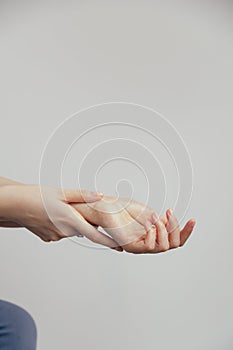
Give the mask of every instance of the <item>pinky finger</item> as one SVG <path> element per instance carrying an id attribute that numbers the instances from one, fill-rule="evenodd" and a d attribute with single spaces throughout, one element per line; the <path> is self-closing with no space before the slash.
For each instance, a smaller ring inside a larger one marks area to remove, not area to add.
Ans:
<path id="1" fill-rule="evenodd" d="M 190 236 L 192 232 L 196 222 L 194 222 L 196 221 L 192 219 L 188 221 L 185 226 L 181 231 L 180 236 L 180 242 L 181 240 L 180 246 L 183 246 Z"/>

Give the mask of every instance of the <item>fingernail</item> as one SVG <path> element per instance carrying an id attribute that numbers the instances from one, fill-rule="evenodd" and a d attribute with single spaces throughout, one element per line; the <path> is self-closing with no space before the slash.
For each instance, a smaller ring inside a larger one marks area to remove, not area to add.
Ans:
<path id="1" fill-rule="evenodd" d="M 97 191 L 96 193 L 97 195 L 102 197 L 104 195 L 103 192 L 101 192 Z"/>
<path id="2" fill-rule="evenodd" d="M 174 212 L 172 211 L 174 210 L 170 209 L 168 210 L 169 216 L 172 216 Z"/>
<path id="3" fill-rule="evenodd" d="M 98 197 L 96 198 L 103 197 L 104 194 L 101 192 L 91 192 L 91 195 L 94 197 Z"/>

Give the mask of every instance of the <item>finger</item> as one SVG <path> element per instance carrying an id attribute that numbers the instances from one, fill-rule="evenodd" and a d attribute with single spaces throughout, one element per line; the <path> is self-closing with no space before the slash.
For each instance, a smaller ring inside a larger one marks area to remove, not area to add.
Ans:
<path id="1" fill-rule="evenodd" d="M 160 219 L 164 224 L 166 226 L 168 222 L 167 217 L 165 217 L 161 215 L 160 218 Z"/>
<path id="2" fill-rule="evenodd" d="M 160 251 L 165 251 L 169 249 L 169 245 L 168 236 L 166 228 L 164 224 L 160 219 L 157 213 L 155 211 L 152 216 L 153 223 L 155 224 L 157 233 L 157 241 L 158 247 Z"/>
<path id="3" fill-rule="evenodd" d="M 123 252 L 124 251 L 122 247 L 118 246 L 119 247 L 116 247 L 110 248 L 119 252 Z"/>
<path id="4" fill-rule="evenodd" d="M 183 246 L 188 239 L 191 234 L 196 223 L 194 219 L 192 219 L 188 221 L 185 226 L 181 231 L 181 244 L 179 245 Z"/>
<path id="5" fill-rule="evenodd" d="M 139 224 L 144 225 L 145 225 L 145 217 L 149 217 L 152 215 L 153 211 L 152 209 L 146 206 L 141 204 L 134 201 L 133 202 L 126 200 L 125 203 L 125 209 L 133 219 L 137 221 Z"/>
<path id="6" fill-rule="evenodd" d="M 145 227 L 147 231 L 145 239 L 145 245 L 148 251 L 149 252 L 153 250 L 154 250 L 155 246 L 156 238 L 156 231 L 153 227 L 149 221 L 147 221 L 145 225 Z"/>
<path id="7" fill-rule="evenodd" d="M 155 213 L 156 213 L 157 220 L 156 221 L 159 219 L 166 227 L 167 222 L 168 222 L 167 218 L 162 215 L 160 215 L 156 212 L 154 212 L 152 213 L 152 217 L 153 217 Z M 153 221 L 151 222 L 154 222 L 155 218 L 151 220 Z"/>
<path id="8" fill-rule="evenodd" d="M 166 213 L 167 218 L 168 222 L 166 226 L 167 231 L 168 233 L 168 237 L 170 244 L 170 248 L 178 248 L 180 245 L 180 231 L 179 224 L 176 217 L 174 213 L 171 209 L 168 209 Z"/>
<path id="9" fill-rule="evenodd" d="M 81 228 L 80 231 L 83 235 L 93 242 L 99 244 L 116 250 L 121 251 L 123 250 L 119 245 L 117 242 L 107 235 L 93 227 L 92 226 L 92 225 L 87 222 L 85 223 L 85 227 Z"/>
<path id="10" fill-rule="evenodd" d="M 154 212 L 151 208 L 141 204 L 133 201 L 133 203 L 129 202 L 125 207 L 126 210 L 139 224 L 144 225 L 145 225 L 145 217 L 149 217 L 151 218 Z M 161 215 L 160 216 L 161 220 L 163 221 L 166 226 L 167 220 L 167 218 L 166 218 Z"/>
<path id="11" fill-rule="evenodd" d="M 73 203 L 75 202 L 80 203 L 93 202 L 101 200 L 103 197 L 103 193 L 101 192 L 95 192 L 84 190 L 64 190 L 65 201 L 68 203 Z"/>
<path id="12" fill-rule="evenodd" d="M 73 228 L 77 230 L 77 226 L 78 228 L 78 232 L 80 233 L 92 241 L 92 242 L 106 246 L 110 248 L 114 248 L 119 247 L 119 244 L 114 240 L 108 236 L 98 230 L 90 224 L 80 215 L 76 212 L 74 208 L 72 209 L 74 215 L 73 220 Z"/>

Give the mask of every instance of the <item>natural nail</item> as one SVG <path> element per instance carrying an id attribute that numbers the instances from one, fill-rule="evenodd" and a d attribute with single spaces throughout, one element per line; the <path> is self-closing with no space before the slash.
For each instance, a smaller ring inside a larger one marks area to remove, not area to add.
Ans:
<path id="1" fill-rule="evenodd" d="M 168 210 L 169 216 L 172 216 L 174 212 L 172 211 L 174 210 L 170 209 Z"/>
<path id="2" fill-rule="evenodd" d="M 91 192 L 92 195 L 96 197 L 103 197 L 103 193 L 101 192 Z"/>

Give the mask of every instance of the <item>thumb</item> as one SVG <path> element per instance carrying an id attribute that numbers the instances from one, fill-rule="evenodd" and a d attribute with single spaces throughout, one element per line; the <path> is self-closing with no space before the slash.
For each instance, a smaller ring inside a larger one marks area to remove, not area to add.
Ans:
<path id="1" fill-rule="evenodd" d="M 94 192 L 86 190 L 65 190 L 63 191 L 64 195 L 64 198 L 67 203 L 78 203 L 93 202 L 101 200 L 103 197 L 103 193 L 99 192 Z"/>

